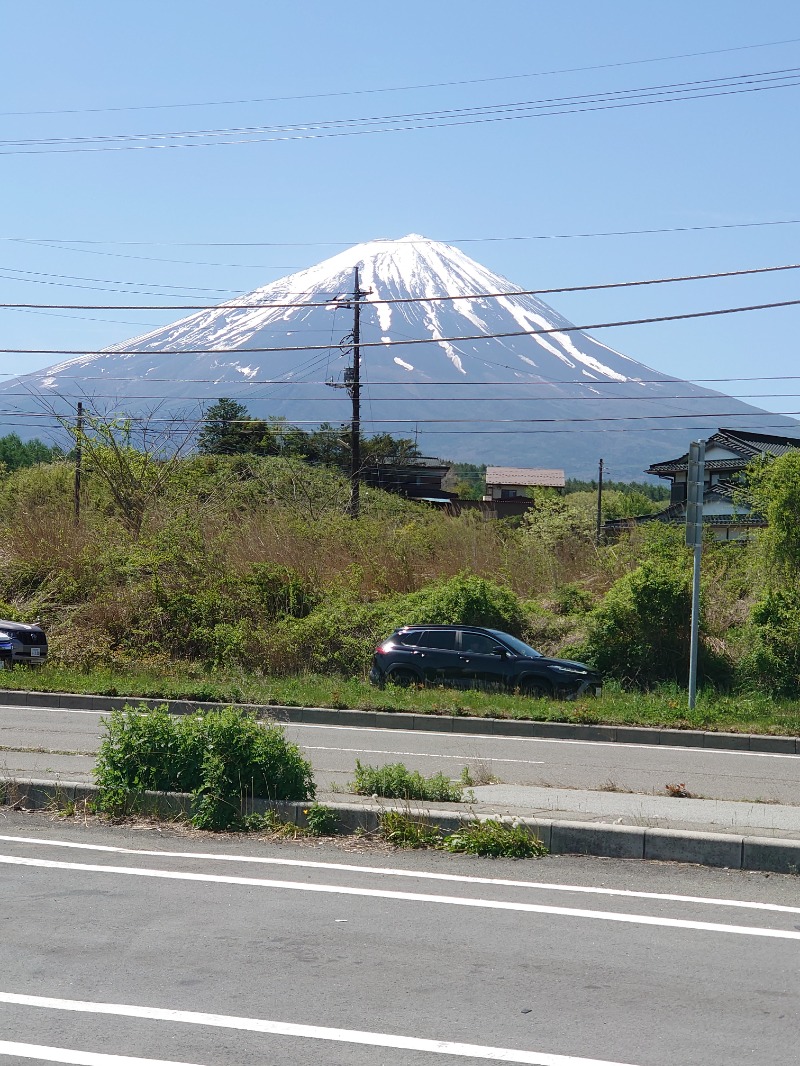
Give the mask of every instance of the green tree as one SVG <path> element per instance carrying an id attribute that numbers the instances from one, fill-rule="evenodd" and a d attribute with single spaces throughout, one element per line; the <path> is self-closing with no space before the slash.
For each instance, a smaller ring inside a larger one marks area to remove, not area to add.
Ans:
<path id="1" fill-rule="evenodd" d="M 753 510 L 762 515 L 767 521 L 768 527 L 763 539 L 769 570 L 775 579 L 779 570 L 783 574 L 791 574 L 795 580 L 800 570 L 800 451 L 792 451 L 772 460 L 760 459 L 750 466 L 746 475 L 746 487 L 743 492 L 749 499 Z"/>
<path id="2" fill-rule="evenodd" d="M 226 455 L 246 453 L 252 451 L 252 427 L 248 424 L 254 422 L 245 406 L 229 398 L 221 398 L 209 407 L 205 415 L 205 421 L 198 437 L 197 446 L 199 451 L 204 454 Z"/>
<path id="3" fill-rule="evenodd" d="M 38 464 L 56 461 L 64 457 L 62 449 L 57 446 L 48 446 L 37 438 L 24 443 L 16 433 L 12 433 L 0 438 L 0 467 L 8 471 L 13 471 Z"/>

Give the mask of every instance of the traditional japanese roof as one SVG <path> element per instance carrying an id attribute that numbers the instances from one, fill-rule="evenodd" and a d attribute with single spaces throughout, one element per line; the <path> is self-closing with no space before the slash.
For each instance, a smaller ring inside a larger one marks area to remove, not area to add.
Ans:
<path id="1" fill-rule="evenodd" d="M 734 456 L 718 459 L 708 459 L 705 463 L 706 471 L 718 471 L 742 469 L 754 458 L 760 455 L 767 455 L 775 457 L 800 449 L 800 437 L 780 436 L 743 430 L 721 428 L 706 440 L 706 449 L 716 445 L 733 452 Z M 678 458 L 652 464 L 645 473 L 668 477 L 672 473 L 688 469 L 688 452 Z"/>
<path id="2" fill-rule="evenodd" d="M 527 468 L 499 467 L 488 466 L 486 470 L 486 485 L 518 485 L 528 487 L 539 486 L 565 488 L 565 474 L 563 470 L 557 469 Z"/>
<path id="3" fill-rule="evenodd" d="M 703 513 L 703 523 L 713 525 L 753 527 L 764 527 L 767 523 L 762 516 L 747 509 L 737 497 L 741 488 L 731 483 L 718 483 L 704 493 L 703 500 L 704 504 L 717 500 L 722 500 L 735 506 L 730 512 L 719 514 Z M 684 500 L 671 504 L 662 511 L 654 514 L 611 520 L 604 523 L 606 529 L 623 529 L 644 523 L 656 521 L 678 524 L 685 521 L 687 504 Z"/>

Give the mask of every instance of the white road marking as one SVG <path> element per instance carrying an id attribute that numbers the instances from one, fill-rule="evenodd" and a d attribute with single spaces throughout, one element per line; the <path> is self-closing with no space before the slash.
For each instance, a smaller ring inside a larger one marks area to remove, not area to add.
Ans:
<path id="1" fill-rule="evenodd" d="M 401 735 L 430 736 L 450 738 L 488 740 L 500 742 L 589 746 L 593 748 L 600 747 L 610 747 L 616 749 L 644 749 L 662 751 L 677 751 L 683 753 L 747 756 L 799 760 L 800 754 L 794 754 L 767 752 L 756 752 L 747 750 L 674 745 L 670 744 L 657 744 L 541 737 L 523 737 L 510 735 L 471 733 L 466 734 L 448 731 L 403 729 L 388 727 L 357 726 L 290 722 L 281 722 L 288 729 L 324 729 L 363 732 L 382 732 Z"/>
<path id="2" fill-rule="evenodd" d="M 90 1052 L 10 1041 L 0 1040 L 0 1055 L 5 1055 L 33 1059 L 38 1061 L 71 1064 L 75 1066 L 197 1066 L 199 1065 L 169 1060 L 158 1060 Z"/>
<path id="3" fill-rule="evenodd" d="M 352 748 L 346 747 L 324 746 L 301 744 L 303 749 L 309 751 L 339 751 L 360 754 L 383 754 L 396 756 L 417 757 L 426 757 L 438 759 L 448 759 L 466 762 L 477 757 L 475 755 L 461 754 L 456 755 L 407 751 L 396 751 L 380 749 Z M 534 760 L 516 759 L 487 756 L 488 760 L 493 763 L 515 763 L 529 765 L 545 765 L 544 760 Z"/>
<path id="4" fill-rule="evenodd" d="M 176 1023 L 184 1023 L 259 1033 L 432 1053 L 537 1066 L 631 1066 L 626 1064 L 586 1058 L 380 1033 L 180 1010 L 60 999 L 0 992 L 0 1002 L 59 1010 L 138 1018 Z M 115 1057 L 111 1056 L 106 1059 L 88 1060 L 89 1066 L 104 1066 L 104 1062 L 115 1063 Z M 59 1061 L 83 1063 L 83 1059 L 55 1059 Z M 119 1059 L 119 1063 L 147 1061 Z"/>
<path id="5" fill-rule="evenodd" d="M 398 735 L 452 737 L 512 742 L 577 745 L 596 747 L 611 747 L 617 749 L 642 748 L 650 750 L 668 751 L 697 754 L 742 756 L 781 759 L 800 760 L 800 754 L 794 754 L 719 748 L 706 748 L 695 746 L 668 745 L 560 738 L 534 737 L 520 737 L 492 734 L 462 734 L 449 731 L 401 729 L 400 728 L 283 722 L 278 722 L 289 729 L 325 729 L 364 732 L 380 732 Z M 38 707 L 22 707 L 15 705 L 0 705 L 1 710 L 34 710 L 44 713 L 67 714 L 86 714 L 98 716 L 108 716 L 112 711 L 98 711 L 62 708 Z M 130 697 L 133 701 L 138 697 Z"/>
<path id="6" fill-rule="evenodd" d="M 26 706 L 14 705 L 0 705 L 0 710 L 34 710 L 38 712 L 66 714 L 85 714 L 99 716 L 108 716 L 112 711 L 99 711 L 76 709 Z"/>
<path id="7" fill-rule="evenodd" d="M 611 896 L 651 900 L 720 906 L 794 914 L 800 914 L 800 908 L 769 903 L 665 893 L 655 893 L 591 886 L 581 886 L 507 879 L 487 878 L 474 876 L 339 863 L 327 863 L 315 861 L 261 856 L 249 856 L 211 853 L 139 849 L 42 838 L 32 838 L 0 834 L 0 841 L 95 851 L 106 853 L 163 858 L 193 859 L 283 866 L 358 873 L 368 875 L 387 876 L 528 889 L 534 890 Z"/>
<path id="8" fill-rule="evenodd" d="M 324 884 L 302 883 L 289 881 L 131 867 L 122 867 L 62 862 L 51 860 L 0 855 L 0 863 L 21 866 L 162 879 L 271 888 L 281 890 L 375 898 L 483 909 L 532 913 L 600 920 L 622 923 L 789 940 L 800 940 L 800 931 L 740 926 L 652 916 L 561 907 L 511 901 L 405 892 Z"/>

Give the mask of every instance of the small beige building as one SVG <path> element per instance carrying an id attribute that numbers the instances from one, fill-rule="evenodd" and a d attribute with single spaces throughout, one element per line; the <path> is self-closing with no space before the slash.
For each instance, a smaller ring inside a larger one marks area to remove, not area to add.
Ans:
<path id="1" fill-rule="evenodd" d="M 565 475 L 563 470 L 555 469 L 502 467 L 488 466 L 486 470 L 486 493 L 485 500 L 506 500 L 526 497 L 526 488 L 547 487 L 563 490 L 565 486 Z"/>

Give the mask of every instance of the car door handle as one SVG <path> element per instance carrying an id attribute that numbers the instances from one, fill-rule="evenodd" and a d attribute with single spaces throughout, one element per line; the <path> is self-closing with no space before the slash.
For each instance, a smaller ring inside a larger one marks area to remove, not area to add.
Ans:
<path id="1" fill-rule="evenodd" d="M 471 657 L 466 655 L 460 655 L 459 657 L 461 661 L 468 663 L 471 661 Z"/>

